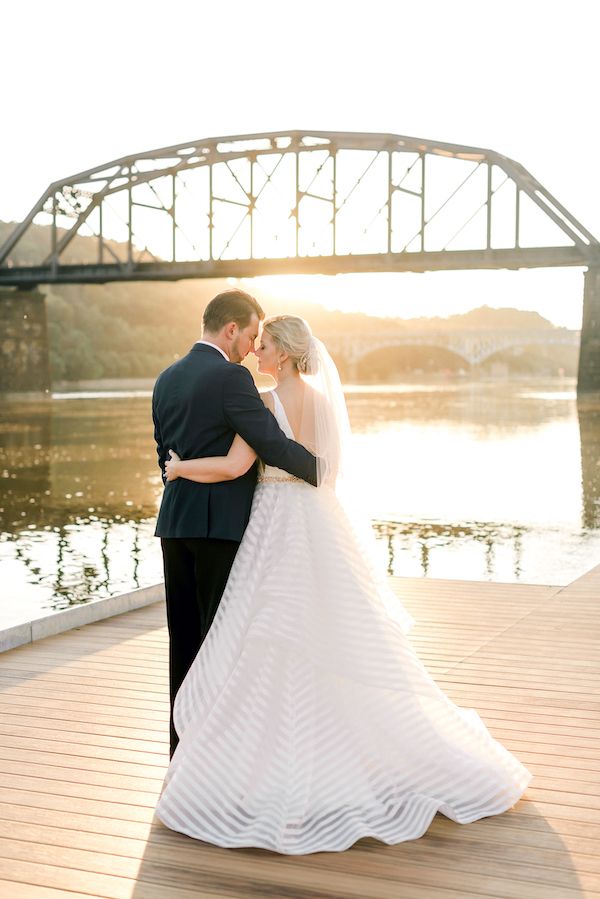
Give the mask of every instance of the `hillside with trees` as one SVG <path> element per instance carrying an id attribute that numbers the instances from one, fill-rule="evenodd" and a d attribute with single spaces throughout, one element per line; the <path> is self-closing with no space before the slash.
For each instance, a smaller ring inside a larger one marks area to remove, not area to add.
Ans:
<path id="1" fill-rule="evenodd" d="M 101 285 L 62 285 L 41 287 L 46 296 L 52 380 L 69 381 L 106 378 L 151 378 L 185 352 L 200 335 L 203 309 L 213 296 L 230 285 L 230 281 L 198 279 L 175 282 L 124 282 Z M 392 333 L 408 330 L 491 329 L 520 328 L 526 329 L 553 328 L 552 324 L 537 313 L 510 309 L 494 309 L 484 306 L 466 313 L 442 318 L 402 319 L 377 317 L 359 313 L 344 313 L 306 302 L 283 301 L 262 291 L 258 298 L 266 313 L 293 312 L 308 319 L 317 337 L 340 333 L 354 335 L 385 331 Z M 49 227 L 33 226 L 27 234 L 27 240 L 12 257 L 15 264 L 39 264 L 48 251 Z M 95 260 L 96 247 L 94 239 L 76 236 L 66 252 L 66 262 L 81 262 Z M 0 246 L 15 227 L 15 223 L 0 223 Z M 122 257 L 123 247 L 115 243 L 114 248 Z"/>

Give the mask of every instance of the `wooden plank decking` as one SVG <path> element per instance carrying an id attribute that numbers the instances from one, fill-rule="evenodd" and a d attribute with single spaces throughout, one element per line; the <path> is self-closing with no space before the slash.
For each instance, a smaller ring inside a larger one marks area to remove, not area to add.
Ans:
<path id="1" fill-rule="evenodd" d="M 471 897 L 506 897 L 510 899 L 563 899 L 600 895 L 600 566 L 566 588 L 397 578 L 393 584 L 418 622 L 410 637 L 438 684 L 460 705 L 476 708 L 494 735 L 531 769 L 535 777 L 524 798 L 506 814 L 461 827 L 439 814 L 423 838 L 389 847 L 367 838 L 345 852 L 286 857 L 254 849 L 224 850 L 169 831 L 153 815 L 167 763 L 168 680 L 166 619 L 162 602 L 0 654 L 0 897 L 8 899 L 54 899 L 89 896 L 117 899 L 216 899 L 222 897 L 273 899 L 467 899 Z"/>

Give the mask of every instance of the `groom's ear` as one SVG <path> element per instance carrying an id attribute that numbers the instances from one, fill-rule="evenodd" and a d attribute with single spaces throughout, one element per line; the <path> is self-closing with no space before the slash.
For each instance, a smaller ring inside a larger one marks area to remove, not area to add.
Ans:
<path id="1" fill-rule="evenodd" d="M 238 326 L 235 320 L 227 323 L 224 327 L 223 332 L 225 336 L 229 339 L 234 339 Z"/>

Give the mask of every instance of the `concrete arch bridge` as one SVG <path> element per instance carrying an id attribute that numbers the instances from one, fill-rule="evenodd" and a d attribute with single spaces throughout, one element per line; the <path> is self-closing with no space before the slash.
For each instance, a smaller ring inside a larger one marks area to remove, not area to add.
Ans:
<path id="1" fill-rule="evenodd" d="M 564 329 L 550 330 L 527 330 L 508 329 L 496 331 L 459 330 L 455 331 L 408 331 L 393 335 L 385 332 L 346 337 L 338 334 L 326 335 L 323 339 L 331 353 L 338 358 L 342 358 L 351 369 L 355 369 L 361 361 L 374 352 L 396 347 L 413 346 L 424 346 L 449 350 L 462 358 L 470 365 L 478 365 L 500 351 L 518 347 L 541 346 L 565 346 L 578 347 L 580 340 L 580 331 Z"/>

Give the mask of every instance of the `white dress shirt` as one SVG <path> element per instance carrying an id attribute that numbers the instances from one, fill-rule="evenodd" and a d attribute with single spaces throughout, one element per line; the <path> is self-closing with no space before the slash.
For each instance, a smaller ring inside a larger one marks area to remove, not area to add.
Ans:
<path id="1" fill-rule="evenodd" d="M 199 340 L 195 342 L 198 344 L 203 344 L 214 348 L 218 350 L 228 362 L 230 359 L 226 352 L 222 348 L 211 342 L 204 340 Z"/>

